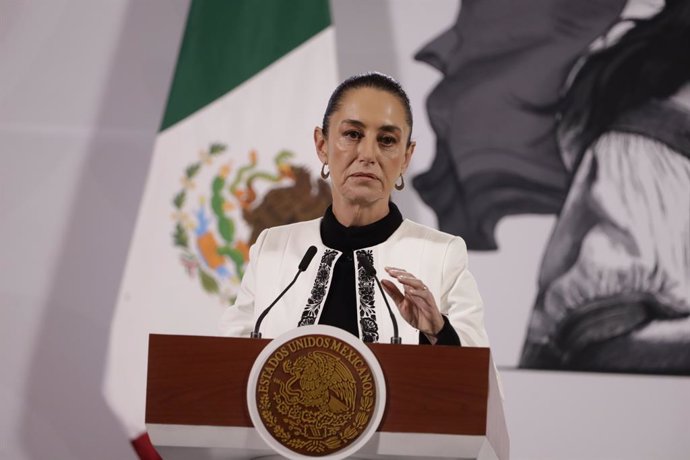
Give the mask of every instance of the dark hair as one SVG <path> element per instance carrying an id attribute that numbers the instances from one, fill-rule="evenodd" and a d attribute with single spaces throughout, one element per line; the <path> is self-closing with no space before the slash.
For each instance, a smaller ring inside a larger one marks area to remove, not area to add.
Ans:
<path id="1" fill-rule="evenodd" d="M 578 126 L 578 143 L 581 153 L 613 124 L 619 116 L 653 99 L 664 99 L 673 95 L 690 77 L 690 53 L 687 48 L 690 41 L 690 0 L 667 0 L 661 11 L 651 18 L 635 21 L 634 27 L 624 34 L 614 45 L 592 54 L 581 67 L 563 98 L 560 105 L 565 123 Z"/>
<path id="2" fill-rule="evenodd" d="M 341 101 L 347 92 L 354 89 L 363 88 L 372 88 L 388 92 L 399 99 L 404 108 L 406 120 L 410 128 L 410 134 L 407 141 L 408 146 L 410 142 L 413 123 L 412 113 L 408 96 L 400 84 L 394 78 L 376 71 L 352 76 L 341 82 L 331 95 L 323 117 L 322 128 L 325 137 L 328 137 L 329 125 L 331 115 L 340 108 Z"/>

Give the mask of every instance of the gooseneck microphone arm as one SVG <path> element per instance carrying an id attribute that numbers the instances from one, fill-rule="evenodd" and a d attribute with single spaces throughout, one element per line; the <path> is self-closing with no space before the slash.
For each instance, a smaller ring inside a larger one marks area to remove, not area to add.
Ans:
<path id="1" fill-rule="evenodd" d="M 391 344 L 402 344 L 401 337 L 399 336 L 397 320 L 394 315 L 386 296 L 381 284 L 377 276 L 376 271 L 372 264 L 364 254 L 360 252 L 357 256 L 359 263 L 364 269 L 366 273 L 374 278 L 383 298 L 391 319 L 393 326 L 394 333 L 391 339 Z"/>
<path id="2" fill-rule="evenodd" d="M 306 270 L 317 251 L 316 246 L 310 246 L 305 253 L 298 267 L 298 270 L 293 279 L 274 301 L 263 311 L 257 320 L 254 328 L 250 335 L 250 338 L 261 338 L 260 325 L 265 317 L 273 307 L 295 283 L 300 274 Z"/>

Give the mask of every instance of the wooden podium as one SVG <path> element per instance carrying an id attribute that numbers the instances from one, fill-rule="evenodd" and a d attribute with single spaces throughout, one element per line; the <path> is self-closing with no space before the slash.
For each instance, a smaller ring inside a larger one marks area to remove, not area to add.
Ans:
<path id="1" fill-rule="evenodd" d="M 354 458 L 371 459 L 384 458 L 424 459 L 437 458 L 468 459 L 509 459 L 509 440 L 496 376 L 488 348 L 376 344 L 369 344 L 380 364 L 386 379 L 387 399 L 384 415 L 376 434 L 361 448 Z M 149 351 L 146 408 L 146 423 L 151 440 L 164 459 L 253 459 L 275 455 L 253 427 L 246 402 L 246 389 L 250 370 L 257 356 L 270 340 L 256 339 L 168 335 L 151 334 L 149 340 Z"/>

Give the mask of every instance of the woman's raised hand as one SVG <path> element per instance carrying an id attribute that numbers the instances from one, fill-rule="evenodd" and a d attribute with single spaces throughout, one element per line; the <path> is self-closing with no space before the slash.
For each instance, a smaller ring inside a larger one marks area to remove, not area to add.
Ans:
<path id="1" fill-rule="evenodd" d="M 394 301 L 404 319 L 412 326 L 425 334 L 432 344 L 436 342 L 436 337 L 440 332 L 444 325 L 443 317 L 438 309 L 433 295 L 423 282 L 405 270 L 393 267 L 385 267 L 386 272 L 403 286 L 403 292 L 391 281 L 385 279 L 381 280 L 382 285 L 387 293 Z"/>

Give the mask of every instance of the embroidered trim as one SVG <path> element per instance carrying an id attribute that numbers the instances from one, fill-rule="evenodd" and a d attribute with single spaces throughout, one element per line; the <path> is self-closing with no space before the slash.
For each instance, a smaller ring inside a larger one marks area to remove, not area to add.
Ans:
<path id="1" fill-rule="evenodd" d="M 359 314 L 362 339 L 365 342 L 378 342 L 379 336 L 374 303 L 375 287 L 375 280 L 373 276 L 368 275 L 360 264 L 357 274 L 359 299 Z M 355 253 L 357 253 L 357 258 L 361 255 L 366 257 L 373 266 L 373 250 L 360 250 Z"/>
<path id="2" fill-rule="evenodd" d="M 326 289 L 329 283 L 330 275 L 333 262 L 339 252 L 329 249 L 327 249 L 322 256 L 314 284 L 312 288 L 310 297 L 308 300 L 298 325 L 299 327 L 314 324 L 321 308 L 326 293 Z"/>

